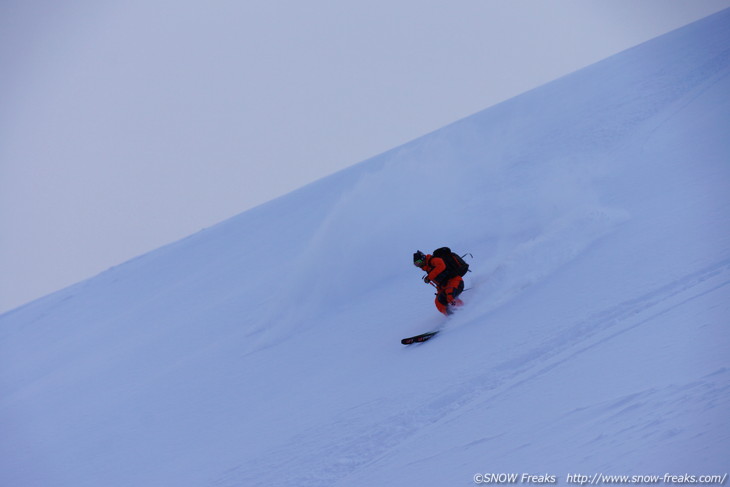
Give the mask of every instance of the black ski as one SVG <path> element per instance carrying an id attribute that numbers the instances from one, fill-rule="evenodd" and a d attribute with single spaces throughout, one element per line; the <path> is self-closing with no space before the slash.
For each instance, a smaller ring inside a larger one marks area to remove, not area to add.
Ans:
<path id="1" fill-rule="evenodd" d="M 429 332 L 414 336 L 402 339 L 401 342 L 404 345 L 409 345 L 415 343 L 421 343 L 426 341 L 430 339 L 438 333 L 438 331 L 432 331 L 434 332 Z"/>

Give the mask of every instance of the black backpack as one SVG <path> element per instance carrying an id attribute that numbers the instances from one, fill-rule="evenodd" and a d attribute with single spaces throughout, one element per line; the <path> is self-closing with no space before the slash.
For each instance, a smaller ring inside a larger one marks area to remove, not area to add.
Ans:
<path id="1" fill-rule="evenodd" d="M 462 277 L 469 271 L 469 264 L 466 263 L 461 256 L 451 251 L 450 247 L 442 247 L 435 250 L 432 255 L 442 259 L 446 265 L 446 276 L 443 280 L 452 278 L 458 275 Z"/>

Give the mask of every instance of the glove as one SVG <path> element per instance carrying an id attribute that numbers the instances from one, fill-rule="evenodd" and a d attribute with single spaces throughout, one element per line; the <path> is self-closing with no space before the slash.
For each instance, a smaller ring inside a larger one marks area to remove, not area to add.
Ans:
<path id="1" fill-rule="evenodd" d="M 430 280 L 428 276 L 428 274 L 426 274 L 423 278 L 423 280 L 426 284 L 430 284 Z"/>

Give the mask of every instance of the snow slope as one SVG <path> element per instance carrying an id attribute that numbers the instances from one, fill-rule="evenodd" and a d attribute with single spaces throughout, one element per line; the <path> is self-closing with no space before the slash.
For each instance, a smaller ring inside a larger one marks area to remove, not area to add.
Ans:
<path id="1" fill-rule="evenodd" d="M 730 280 L 730 10 L 726 10 L 491 108 L 250 211 L 0 317 L 0 486 L 275 486 L 474 485 L 476 473 L 546 473 L 565 485 L 569 474 L 725 474 L 728 470 L 730 391 L 729 344 Z M 432 293 L 410 262 L 415 249 L 428 251 L 445 244 L 473 255 L 464 308 L 447 320 L 435 311 Z M 400 337 L 443 326 L 445 332 L 427 344 L 402 347 Z"/>

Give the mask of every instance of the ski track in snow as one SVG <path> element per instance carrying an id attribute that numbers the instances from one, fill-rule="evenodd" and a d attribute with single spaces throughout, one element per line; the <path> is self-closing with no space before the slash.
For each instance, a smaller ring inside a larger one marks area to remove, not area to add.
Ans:
<path id="1" fill-rule="evenodd" d="M 660 318 L 672 310 L 705 295 L 722 291 L 730 301 L 730 258 L 686 276 L 632 300 L 618 304 L 568 328 L 558 335 L 521 355 L 499 364 L 487 373 L 474 376 L 459 385 L 440 391 L 427 404 L 383 418 L 376 426 L 367 421 L 353 424 L 351 413 L 340 419 L 334 417 L 330 424 L 295 437 L 287 447 L 264 453 L 250 462 L 232 469 L 211 484 L 218 487 L 288 485 L 315 487 L 338 485 L 352 485 L 351 476 L 357 477 L 358 470 L 375 463 L 434 424 L 447 421 L 450 415 L 459 414 L 472 403 L 483 401 L 492 402 L 513 389 L 519 389 L 537 378 L 620 335 Z M 650 412 L 660 405 L 666 408 L 666 400 L 680 407 L 712 409 L 730 405 L 730 369 L 721 369 L 697 381 L 658 390 L 644 391 L 576 411 L 578 415 L 595 418 L 602 423 L 621 422 L 622 413 L 633 408 Z M 657 421 L 670 424 L 673 417 L 663 417 L 632 428 L 632 434 L 650 438 L 657 432 Z M 308 465 L 306 476 L 300 472 L 282 470 L 281 465 Z M 684 407 L 683 397 L 701 397 Z"/>

